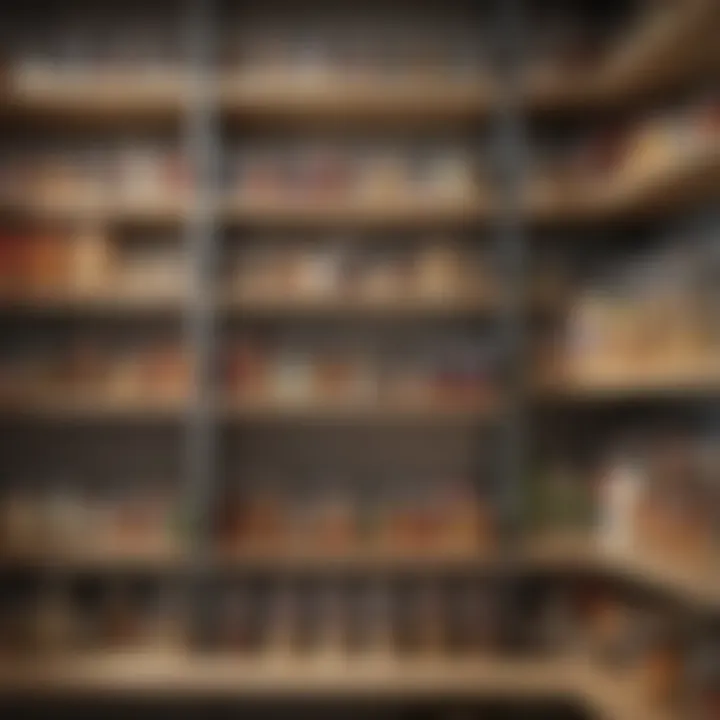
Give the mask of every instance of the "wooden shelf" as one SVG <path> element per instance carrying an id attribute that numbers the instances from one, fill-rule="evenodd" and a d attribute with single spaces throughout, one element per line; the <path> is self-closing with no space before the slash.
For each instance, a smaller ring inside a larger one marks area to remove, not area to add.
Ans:
<path id="1" fill-rule="evenodd" d="M 290 122 L 339 119 L 346 120 L 399 121 L 416 124 L 437 121 L 473 121 L 489 114 L 496 104 L 495 94 L 488 83 L 442 79 L 424 79 L 389 82 L 381 80 L 354 81 L 344 78 L 327 79 L 302 84 L 289 77 L 286 82 L 242 76 L 227 76 L 220 81 L 218 92 L 220 106 L 226 115 L 244 121 L 253 120 Z"/>
<path id="2" fill-rule="evenodd" d="M 17 662 L 0 669 L 0 691 L 41 692 L 48 694 L 143 692 L 189 696 L 207 694 L 241 698 L 324 697 L 372 696 L 386 698 L 428 698 L 435 697 L 500 698 L 565 699 L 579 694 L 572 681 L 577 675 L 570 664 L 532 660 L 473 659 L 460 661 L 434 658 L 407 660 L 374 654 L 353 659 L 329 652 L 315 656 L 289 657 L 277 653 L 251 658 L 206 655 L 139 653 L 109 653 L 54 662 Z"/>
<path id="3" fill-rule="evenodd" d="M 502 558 L 498 553 L 488 550 L 455 549 L 448 547 L 444 549 L 432 549 L 425 551 L 418 549 L 404 551 L 390 548 L 364 549 L 306 549 L 298 548 L 273 551 L 249 549 L 222 553 L 215 559 L 215 567 L 221 570 L 270 570 L 277 571 L 318 570 L 334 572 L 339 571 L 368 571 L 379 572 L 404 571 L 463 570 L 502 569 Z"/>
<path id="4" fill-rule="evenodd" d="M 221 204 L 220 214 L 227 223 L 244 225 L 301 226 L 320 226 L 401 227 L 423 227 L 435 225 L 466 225 L 489 220 L 490 206 L 487 198 L 479 195 L 473 199 L 439 200 L 417 198 L 377 201 L 329 200 L 325 201 L 299 200 L 295 201 L 236 199 L 230 198 Z"/>
<path id="5" fill-rule="evenodd" d="M 647 374 L 644 378 L 634 375 L 626 378 L 616 377 L 584 381 L 568 379 L 543 382 L 536 386 L 536 396 L 539 401 L 550 402 L 586 404 L 642 401 L 651 400 L 680 400 L 690 398 L 700 399 L 717 396 L 720 392 L 720 371 L 710 372 L 711 368 L 705 367 L 696 373 L 679 375 L 675 373 L 658 376 Z"/>
<path id="6" fill-rule="evenodd" d="M 629 26 L 606 52 L 598 66 L 579 73 L 571 69 L 565 73 L 557 72 L 552 77 L 536 78 L 531 75 L 525 79 L 525 96 L 527 106 L 541 112 L 550 112 L 559 110 L 589 111 L 605 107 L 636 105 L 658 95 L 664 91 L 672 91 L 704 73 L 708 75 L 717 69 L 718 58 L 715 39 L 720 25 L 720 17 L 715 0 L 685 0 L 666 4 L 660 11 L 640 19 L 638 23 Z"/>
<path id="7" fill-rule="evenodd" d="M 47 394 L 43 397 L 30 397 L 4 403 L 0 407 L 0 417 L 10 418 L 14 421 L 56 421 L 60 422 L 85 421 L 112 421 L 116 420 L 148 421 L 181 420 L 188 410 L 188 402 L 180 399 L 142 398 L 133 401 L 106 399 L 96 395 L 86 398 L 70 395 L 54 396 Z"/>
<path id="8" fill-rule="evenodd" d="M 636 582 L 656 587 L 698 607 L 715 611 L 720 609 L 720 573 L 708 558 L 704 560 L 672 561 L 665 557 L 636 550 L 615 551 L 604 548 L 587 536 L 577 534 L 570 536 L 540 537 L 528 542 L 525 550 L 521 555 L 521 562 L 538 569 L 553 569 L 590 571 L 628 578 Z"/>
<path id="9" fill-rule="evenodd" d="M 304 120 L 348 119 L 423 122 L 437 120 L 470 121 L 490 115 L 497 108 L 501 91 L 490 78 L 463 81 L 439 77 L 356 79 L 347 77 L 298 80 L 291 76 L 285 79 L 250 74 L 224 74 L 209 89 L 210 96 L 225 116 L 245 120 L 296 122 Z M 715 40 L 720 23 L 715 0 L 684 0 L 639 20 L 618 38 L 598 66 L 579 74 L 572 70 L 549 77 L 527 76 L 522 94 L 525 107 L 532 112 L 571 109 L 585 110 L 631 103 L 666 89 L 674 89 L 690 78 L 718 68 Z M 146 72 L 115 70 L 83 74 L 41 73 L 9 67 L 0 95 L 0 113 L 10 117 L 89 122 L 180 121 L 193 101 L 196 89 L 190 77 L 177 70 L 151 76 Z"/>
<path id="10" fill-rule="evenodd" d="M 420 296 L 412 296 L 382 299 L 371 299 L 326 295 L 270 298 L 256 297 L 246 297 L 228 292 L 221 300 L 221 307 L 226 313 L 259 318 L 280 316 L 285 317 L 351 317 L 356 316 L 390 320 L 408 317 L 443 317 L 457 315 L 475 316 L 488 314 L 498 309 L 499 302 L 489 296 L 484 297 L 478 296 L 474 297 L 450 296 L 433 298 Z"/>
<path id="11" fill-rule="evenodd" d="M 94 546 L 90 542 L 85 548 L 72 550 L 43 551 L 18 553 L 5 552 L 0 555 L 0 568 L 31 568 L 45 570 L 57 570 L 61 572 L 174 572 L 190 567 L 190 557 L 179 548 L 141 548 L 110 549 Z"/>
<path id="12" fill-rule="evenodd" d="M 600 70 L 596 83 L 601 95 L 618 97 L 641 96 L 659 87 L 672 85 L 697 73 L 702 67 L 698 62 L 705 48 L 715 45 L 716 32 L 720 25 L 720 14 L 715 0 L 685 0 L 669 4 L 636 27 L 631 27 L 619 40 L 616 46 L 608 55 L 608 60 Z"/>
<path id="13" fill-rule="evenodd" d="M 146 198 L 142 200 L 89 198 L 78 195 L 63 198 L 49 199 L 23 197 L 19 199 L 6 198 L 0 199 L 0 212 L 6 215 L 11 215 L 38 220 L 65 223 L 107 223 L 114 224 L 174 226 L 182 224 L 188 220 L 194 203 L 194 196 L 181 197 L 169 195 L 164 198 Z"/>
<path id="14" fill-rule="evenodd" d="M 524 215 L 529 222 L 544 224 L 601 222 L 628 217 L 642 217 L 666 214 L 698 203 L 717 200 L 720 183 L 720 138 L 688 150 L 685 155 L 643 174 L 627 172 L 610 179 L 606 184 L 549 194 L 530 191 L 524 205 Z M 228 197 L 210 205 L 210 209 L 223 224 L 269 227 L 338 227 L 396 229 L 463 227 L 489 223 L 496 219 L 499 210 L 489 195 L 480 193 L 477 197 L 451 200 L 428 200 L 421 197 L 378 201 L 363 200 L 257 199 Z M 181 225 L 190 219 L 195 198 L 169 197 L 160 201 L 148 200 L 141 202 L 87 202 L 79 198 L 53 202 L 29 201 L 2 201 L 0 207 L 3 212 L 61 221 L 89 221 L 120 224 Z"/>
<path id="15" fill-rule="evenodd" d="M 101 291 L 85 292 L 74 292 L 70 290 L 45 290 L 41 292 L 7 293 L 0 292 L 0 314 L 42 315 L 68 314 L 113 315 L 136 314 L 181 313 L 186 299 L 181 293 L 151 293 L 125 292 L 108 287 Z"/>
<path id="16" fill-rule="evenodd" d="M 419 403 L 408 404 L 342 401 L 330 402 L 310 401 L 304 402 L 286 402 L 260 398 L 225 402 L 220 411 L 224 419 L 247 422 L 362 422 L 436 424 L 470 423 L 481 422 L 493 416 L 497 410 L 497 403 L 457 405 Z"/>
<path id="17" fill-rule="evenodd" d="M 75 75 L 57 73 L 39 74 L 10 69 L 4 76 L 0 94 L 0 112 L 4 116 L 25 121 L 38 119 L 50 122 L 61 120 L 71 123 L 111 123 L 170 121 L 178 122 L 187 111 L 191 98 L 191 86 L 188 78 L 176 73 L 151 78 L 145 71 L 105 71 Z"/>
<path id="18" fill-rule="evenodd" d="M 431 700 L 451 697 L 471 701 L 491 699 L 510 702 L 553 701 L 573 704 L 606 720 L 670 720 L 669 716 L 651 711 L 633 692 L 627 681 L 610 677 L 590 665 L 586 659 L 541 658 L 527 659 L 491 657 L 469 659 L 435 658 L 402 659 L 377 653 L 349 657 L 329 651 L 313 655 L 289 656 L 278 653 L 250 657 L 165 651 L 99 653 L 41 661 L 35 659 L 6 663 L 0 667 L 0 694 L 20 696 L 30 693 L 44 697 L 94 696 L 123 694 L 182 697 L 186 698 L 206 696 L 253 700 L 357 698 Z"/>
<path id="19" fill-rule="evenodd" d="M 651 169 L 642 174 L 635 172 L 616 173 L 607 183 L 588 188 L 578 188 L 574 193 L 570 191 L 555 193 L 551 196 L 530 191 L 526 206 L 527 215 L 535 222 L 541 223 L 606 221 L 626 217 L 639 217 L 669 213 L 705 201 L 713 201 L 718 199 L 720 183 L 720 137 L 711 142 L 699 144 L 671 163 Z"/>

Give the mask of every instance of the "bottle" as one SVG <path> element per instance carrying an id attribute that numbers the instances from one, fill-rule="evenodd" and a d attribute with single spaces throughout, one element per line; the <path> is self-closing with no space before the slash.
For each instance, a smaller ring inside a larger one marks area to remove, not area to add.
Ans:
<path id="1" fill-rule="evenodd" d="M 38 600 L 35 621 L 35 632 L 36 646 L 40 653 L 47 654 L 56 654 L 66 652 L 72 648 L 73 640 L 73 617 L 68 588 L 58 584 L 48 588 L 42 588 L 43 594 Z"/>
<path id="2" fill-rule="evenodd" d="M 364 589 L 364 593 L 361 600 L 362 604 L 361 612 L 363 616 L 363 625 L 366 635 L 366 639 L 363 645 L 369 653 L 385 657 L 389 656 L 394 648 L 392 605 L 392 596 L 391 589 L 386 580 L 380 579 Z"/>
<path id="3" fill-rule="evenodd" d="M 266 651 L 270 657 L 276 657 L 281 658 L 288 655 L 294 648 L 298 634 L 299 609 L 296 594 L 296 589 L 290 581 L 286 581 L 272 589 L 273 595 L 270 600 L 270 606 L 267 626 L 266 645 Z"/>
<path id="4" fill-rule="evenodd" d="M 72 241 L 70 267 L 70 280 L 73 293 L 101 293 L 107 290 L 112 284 L 112 256 L 108 239 L 104 234 L 101 228 L 91 224 L 82 227 Z"/>
<path id="5" fill-rule="evenodd" d="M 343 595 L 342 588 L 332 585 L 323 589 L 320 599 L 320 613 L 318 633 L 319 635 L 317 645 L 321 653 L 334 656 L 339 655 L 347 646 L 347 622 L 345 602 L 346 598 Z"/>
<path id="6" fill-rule="evenodd" d="M 611 461 L 600 484 L 599 495 L 599 518 L 597 532 L 597 539 L 602 549 L 614 552 L 631 551 L 636 543 L 636 522 L 638 515 L 638 510 L 646 486 L 643 468 L 637 460 L 626 454 L 618 456 Z"/>

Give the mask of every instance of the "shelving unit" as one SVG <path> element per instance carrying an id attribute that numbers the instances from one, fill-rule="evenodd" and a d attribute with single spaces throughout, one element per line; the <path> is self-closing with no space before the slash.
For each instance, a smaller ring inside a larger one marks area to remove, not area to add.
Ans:
<path id="1" fill-rule="evenodd" d="M 700 75 L 714 77 L 720 63 L 707 48 L 720 24 L 716 3 L 706 0 L 678 3 L 648 26 L 634 29 L 589 77 L 537 79 L 522 73 L 523 1 L 493 3 L 502 70 L 496 81 L 328 82 L 301 87 L 219 71 L 213 54 L 221 28 L 221 4 L 195 0 L 182 10 L 188 36 L 181 70 L 155 77 L 79 77 L 48 85 L 7 71 L 0 87 L 0 121 L 11 125 L 27 121 L 35 129 L 54 123 L 100 127 L 111 133 L 123 126 L 169 126 L 180 136 L 195 183 L 192 193 L 129 200 L 109 194 L 93 199 L 81 194 L 52 203 L 25 195 L 0 199 L 0 216 L 12 222 L 27 220 L 98 226 L 110 233 L 126 228 L 163 229 L 180 235 L 191 268 L 185 293 L 131 292 L 109 285 L 90 292 L 64 288 L 39 292 L 0 289 L 0 318 L 143 321 L 158 317 L 182 322 L 181 335 L 191 355 L 192 391 L 185 396 L 124 398 L 42 393 L 1 403 L 0 420 L 17 425 L 179 424 L 185 432 L 182 499 L 189 509 L 187 547 L 112 553 L 90 547 L 74 552 L 0 554 L 1 568 L 28 567 L 43 574 L 177 573 L 189 579 L 191 648 L 165 653 L 113 653 L 41 661 L 0 663 L 0 693 L 59 696 L 112 693 L 255 698 L 372 695 L 379 698 L 520 698 L 568 700 L 608 720 L 663 720 L 663 715 L 645 708 L 627 687 L 583 659 L 451 658 L 341 658 L 225 657 L 197 651 L 212 616 L 212 580 L 222 574 L 290 576 L 297 573 L 395 575 L 492 574 L 510 596 L 524 571 L 608 575 L 672 594 L 693 613 L 720 614 L 717 563 L 682 568 L 647 554 L 605 553 L 589 538 L 524 539 L 518 510 L 533 432 L 531 413 L 639 399 L 716 397 L 720 388 L 720 371 L 710 366 L 683 376 L 592 382 L 562 376 L 541 382 L 528 377 L 529 326 L 540 302 L 530 292 L 532 232 L 537 228 L 573 227 L 661 217 L 717 198 L 720 185 L 720 138 L 716 137 L 642 175 L 617 173 L 572 195 L 528 182 L 528 123 L 531 118 L 592 111 L 643 102 Z M 492 551 L 446 549 L 414 551 L 353 547 L 319 551 L 259 548 L 223 553 L 216 549 L 212 516 L 219 501 L 227 432 L 325 426 L 391 432 L 398 427 L 491 429 L 497 477 L 498 538 Z M 490 397 L 453 403 L 295 399 L 242 396 L 217 386 L 226 323 L 374 323 L 375 327 L 455 320 L 470 324 L 491 323 L 508 372 Z M 315 123 L 342 127 L 488 128 L 498 150 L 500 182 L 461 198 L 310 199 L 244 198 L 223 188 L 221 164 L 229 136 L 271 127 L 282 130 L 313 127 Z M 390 298 L 247 296 L 221 284 L 215 272 L 222 262 L 221 236 L 227 232 L 323 233 L 337 229 L 368 234 L 404 231 L 408 246 L 425 230 L 463 232 L 474 242 L 481 233 L 491 235 L 503 288 L 431 298 L 406 293 Z"/>

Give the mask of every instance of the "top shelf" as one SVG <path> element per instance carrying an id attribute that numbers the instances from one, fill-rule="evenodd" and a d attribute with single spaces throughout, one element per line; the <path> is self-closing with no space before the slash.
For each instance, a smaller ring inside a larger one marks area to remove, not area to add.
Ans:
<path id="1" fill-rule="evenodd" d="M 300 82 L 295 78 L 277 79 L 220 73 L 211 85 L 210 99 L 227 119 L 272 121 L 393 119 L 417 122 L 448 121 L 473 121 L 491 114 L 501 101 L 504 87 L 490 81 L 453 80 L 432 76 L 371 80 L 323 77 Z M 712 0 L 689 0 L 672 4 L 657 12 L 623 35 L 594 70 L 528 73 L 520 90 L 525 108 L 534 112 L 582 110 L 623 105 L 676 86 L 719 63 L 714 41 L 720 22 L 718 4 Z M 7 117 L 123 122 L 131 120 L 178 120 L 191 105 L 200 87 L 187 76 L 172 73 L 151 75 L 129 71 L 60 77 L 43 71 L 10 71 L 5 72 L 1 93 L 2 113 Z"/>

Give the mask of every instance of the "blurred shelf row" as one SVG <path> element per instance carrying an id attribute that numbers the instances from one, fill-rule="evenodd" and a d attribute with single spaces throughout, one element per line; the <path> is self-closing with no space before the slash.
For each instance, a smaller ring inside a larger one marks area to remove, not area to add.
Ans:
<path id="1" fill-rule="evenodd" d="M 105 549 L 101 547 L 55 553 L 41 552 L 0 556 L 0 568 L 11 569 L 33 568 L 62 573 L 161 573 L 182 574 L 200 566 L 215 573 L 284 573 L 291 576 L 356 575 L 399 574 L 405 577 L 454 574 L 509 577 L 553 573 L 599 576 L 656 589 L 710 615 L 720 610 L 720 586 L 716 559 L 669 559 L 660 553 L 634 549 L 613 550 L 588 537 L 563 535 L 545 535 L 519 544 L 521 549 L 509 547 L 503 551 L 487 550 L 480 551 L 431 549 L 421 552 L 394 548 L 323 551 L 293 548 L 243 549 L 227 553 L 211 553 L 199 558 L 179 548 L 146 547 Z"/>
<path id="2" fill-rule="evenodd" d="M 414 698 L 435 699 L 449 696 L 469 700 L 494 699 L 568 702 L 607 720 L 664 720 L 671 717 L 644 701 L 631 684 L 594 668 L 585 659 L 557 660 L 484 659 L 454 661 L 429 659 L 417 661 L 378 657 L 366 659 L 342 659 L 333 655 L 298 659 L 277 657 L 264 660 L 162 653 L 130 652 L 64 659 L 60 662 L 17 662 L 0 670 L 0 690 L 18 694 L 37 693 L 58 697 L 86 693 L 111 695 L 120 691 L 189 697 L 211 694 L 215 697 L 266 699 L 270 698 L 349 697 Z"/>
<path id="3" fill-rule="evenodd" d="M 135 225 L 180 225 L 190 220 L 198 211 L 209 212 L 218 221 L 230 226 L 271 227 L 306 227 L 415 228 L 467 226 L 492 222 L 502 211 L 503 206 L 484 194 L 447 199 L 427 197 L 393 199 L 391 195 L 373 200 L 323 199 L 298 200 L 277 198 L 216 201 L 196 198 L 191 195 L 154 198 L 151 194 L 140 200 L 125 202 L 116 200 L 94 201 L 86 196 L 34 201 L 26 196 L 22 200 L 2 202 L 2 209 L 6 214 L 42 220 L 73 222 L 86 221 Z M 617 177 L 571 188 L 538 183 L 520 204 L 520 211 L 529 221 L 545 225 L 581 222 L 592 222 L 667 213 L 715 198 L 720 172 L 720 147 L 716 141 L 679 154 L 674 159 L 638 173 L 619 173 Z"/>
<path id="4" fill-rule="evenodd" d="M 477 118 L 490 114 L 504 98 L 486 70 L 470 79 L 441 72 L 420 68 L 409 72 L 383 71 L 368 65 L 363 72 L 332 72 L 332 63 L 310 62 L 304 56 L 288 62 L 283 74 L 282 61 L 272 56 L 274 38 L 266 38 L 267 48 L 254 61 L 258 68 L 224 76 L 213 85 L 202 77 L 203 101 L 208 101 L 230 116 L 284 119 L 340 117 L 392 117 L 412 120 Z M 534 69 L 520 82 L 519 93 L 524 104 L 533 111 L 580 110 L 631 103 L 718 66 L 714 40 L 718 19 L 713 0 L 695 0 L 681 3 L 671 3 L 640 18 L 610 43 L 595 64 L 587 64 L 579 57 L 547 62 L 548 58 L 535 58 Z M 2 111 L 22 116 L 39 113 L 54 117 L 106 119 L 176 117 L 196 101 L 200 88 L 195 78 L 184 78 L 171 70 L 138 73 L 131 69 L 108 68 L 95 75 L 72 68 L 63 72 L 31 62 L 14 67 L 11 61 L 3 74 Z M 428 64 L 420 52 L 420 65 Z M 429 47 L 424 51 L 431 54 L 438 49 Z"/>
<path id="5" fill-rule="evenodd" d="M 220 422 L 313 424 L 355 424 L 376 423 L 407 426 L 422 425 L 435 427 L 493 422 L 503 420 L 505 406 L 501 398 L 469 399 L 453 401 L 360 401 L 318 398 L 305 401 L 290 401 L 261 396 L 238 400 L 208 399 L 202 404 L 210 418 Z M 29 422 L 184 422 L 199 410 L 191 398 L 147 390 L 144 397 L 121 399 L 114 395 L 96 392 L 86 397 L 76 394 L 29 396 L 3 402 L 0 406 L 0 418 L 16 423 Z M 639 385 L 634 376 L 603 383 L 575 381 L 542 386 L 525 396 L 528 401 L 551 406 L 575 406 L 652 401 L 668 402 L 693 400 L 709 402 L 715 400 L 720 392 L 720 378 L 716 372 L 705 374 L 668 375 Z"/>
<path id="6" fill-rule="evenodd" d="M 36 693 L 59 697 L 67 694 L 132 692 L 189 697 L 209 694 L 233 698 L 297 698 L 318 696 L 329 697 L 436 698 L 451 696 L 471 700 L 491 698 L 563 701 L 573 703 L 608 720 L 663 720 L 667 716 L 646 703 L 630 683 L 596 669 L 585 659 L 533 660 L 507 659 L 455 660 L 399 660 L 380 656 L 367 659 L 344 659 L 331 654 L 301 659 L 270 657 L 265 660 L 141 652 L 129 652 L 63 659 L 59 662 L 15 662 L 0 669 L 0 690 L 17 694 Z"/>

